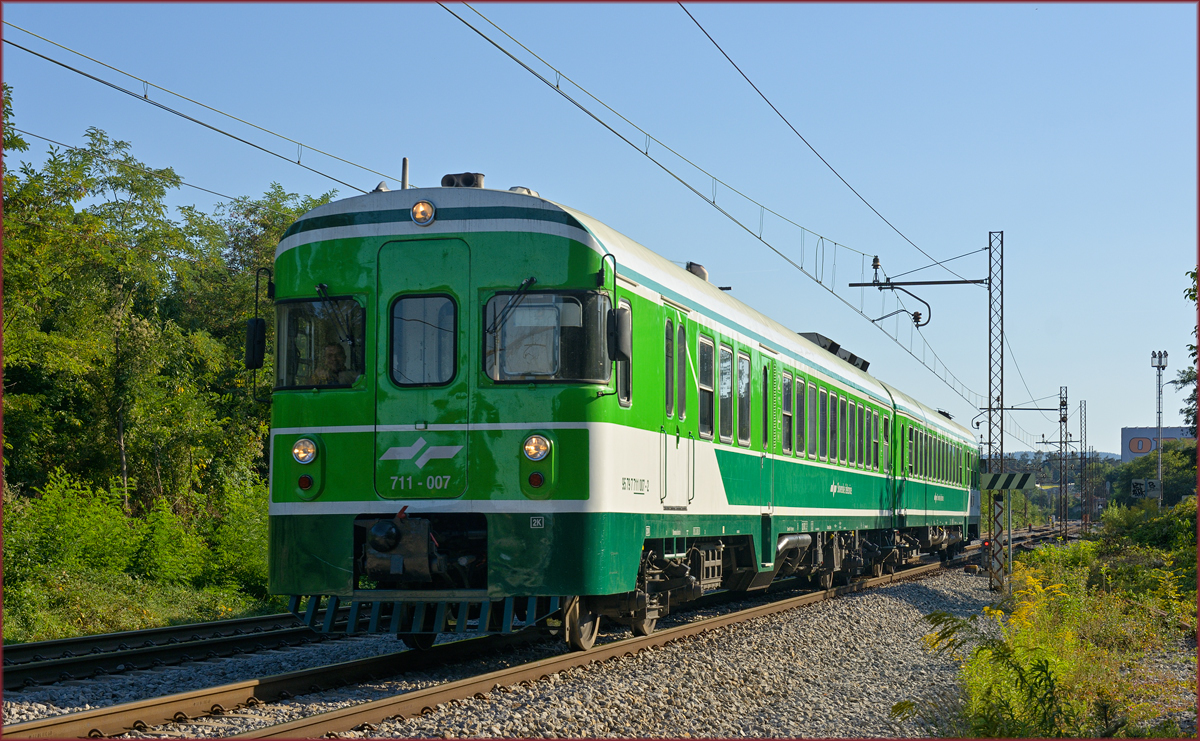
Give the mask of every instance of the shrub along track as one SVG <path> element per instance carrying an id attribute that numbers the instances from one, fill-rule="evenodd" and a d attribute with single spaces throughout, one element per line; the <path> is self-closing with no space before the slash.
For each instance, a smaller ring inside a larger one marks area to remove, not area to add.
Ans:
<path id="1" fill-rule="evenodd" d="M 3 729 L 3 735 L 14 738 L 102 737 L 208 715 L 219 715 L 238 707 L 251 707 L 312 692 L 445 665 L 524 644 L 546 639 L 543 633 L 527 632 L 504 636 L 492 636 L 441 644 L 426 652 L 405 651 L 183 693 L 10 725 Z M 535 682 L 570 668 L 621 659 L 729 625 L 823 601 L 844 594 L 920 577 L 978 557 L 980 546 L 967 546 L 961 558 L 945 563 L 924 563 L 877 578 L 858 579 L 849 585 L 793 597 L 655 632 L 649 636 L 613 641 L 584 652 L 572 652 L 506 669 L 251 731 L 245 737 L 278 738 L 316 737 L 369 726 L 388 718 L 406 717 L 427 713 L 439 704 L 481 695 L 512 685 Z M 1014 534 L 1014 545 L 1061 537 L 1061 531 L 1044 530 Z M 729 597 L 726 592 L 711 597 Z"/>

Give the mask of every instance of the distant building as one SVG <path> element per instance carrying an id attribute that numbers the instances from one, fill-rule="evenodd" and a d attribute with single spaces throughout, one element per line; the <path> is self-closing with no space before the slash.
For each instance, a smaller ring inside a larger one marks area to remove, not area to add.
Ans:
<path id="1" fill-rule="evenodd" d="M 1121 432 L 1122 437 L 1121 462 L 1126 463 L 1137 458 L 1155 451 L 1157 439 L 1157 427 L 1124 427 Z M 1177 439 L 1193 439 L 1189 429 L 1182 427 L 1163 427 L 1161 435 L 1163 441 Z"/>

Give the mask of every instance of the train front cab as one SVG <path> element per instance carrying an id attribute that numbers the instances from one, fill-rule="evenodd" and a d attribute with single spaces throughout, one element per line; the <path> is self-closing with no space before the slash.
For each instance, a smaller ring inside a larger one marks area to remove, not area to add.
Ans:
<path id="1" fill-rule="evenodd" d="M 603 263 L 594 248 L 560 236 L 518 232 L 467 232 L 307 245 L 278 260 L 277 381 L 272 429 L 271 590 L 291 596 L 292 610 L 322 630 L 340 629 L 345 617 L 319 608 L 350 604 L 347 631 L 399 632 L 410 644 L 425 645 L 438 633 L 514 631 L 567 607 L 567 596 L 632 591 L 636 568 L 621 576 L 601 558 L 581 558 L 579 554 L 641 551 L 636 532 L 615 533 L 608 517 L 596 517 L 589 502 L 589 421 L 613 404 L 613 357 L 629 344 L 612 302 L 613 270 L 607 270 L 607 286 L 597 286 Z M 314 449 L 308 462 L 293 455 L 298 445 Z M 357 271 L 344 268 L 348 255 L 357 255 Z"/>

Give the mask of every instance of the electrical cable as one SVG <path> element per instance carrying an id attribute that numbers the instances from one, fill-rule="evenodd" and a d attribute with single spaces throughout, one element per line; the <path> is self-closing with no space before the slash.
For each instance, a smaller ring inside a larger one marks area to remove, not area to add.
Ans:
<path id="1" fill-rule="evenodd" d="M 124 88 L 116 84 L 90 74 L 47 56 L 34 51 L 4 38 L 5 43 L 71 71 L 95 81 L 204 127 L 266 153 L 284 160 L 316 174 L 327 178 L 347 187 L 365 194 L 367 191 L 311 167 L 304 165 L 298 161 L 294 162 L 287 157 L 244 139 L 211 124 L 206 123 L 186 114 Z"/>
<path id="2" fill-rule="evenodd" d="M 360 169 L 393 180 L 399 179 L 356 163 L 270 130 L 161 86 L 68 47 L 5 20 L 4 24 L 88 60 L 136 80 L 146 86 L 152 87 L 221 115 L 289 142 L 310 151 L 315 152 Z"/>
<path id="3" fill-rule="evenodd" d="M 981 252 L 986 252 L 989 248 L 985 247 L 965 253 L 961 255 L 941 261 L 941 263 L 935 263 L 919 268 L 911 270 L 895 275 L 889 276 L 889 280 L 893 281 L 897 278 L 946 263 Z M 983 284 L 970 284 L 982 287 Z"/>
<path id="4" fill-rule="evenodd" d="M 763 238 L 761 232 L 757 233 L 726 210 L 666 166 L 625 136 L 561 88 L 533 69 L 478 28 L 439 1 L 440 6 L 475 33 L 575 106 L 581 111 L 648 159 L 686 188 L 705 201 L 796 269 L 811 279 L 852 310 L 870 322 L 869 317 L 843 297 L 831 289 L 823 282 Z M 653 140 L 667 150 L 717 182 L 724 183 L 648 134 L 558 70 L 518 41 L 473 7 L 463 3 L 470 9 L 523 49 L 554 71 L 559 78 L 566 80 L 646 136 L 647 142 Z M 870 323 L 877 328 L 913 357 L 932 371 L 957 394 L 977 407 L 985 397 L 970 389 L 951 373 L 946 365 L 941 363 L 945 371 L 958 385 L 954 385 L 916 355 L 911 348 L 905 346 L 877 323 Z M 728 188 L 750 202 L 805 231 L 810 231 L 769 209 L 733 188 Z M 864 257 L 870 257 L 866 253 L 846 247 L 813 233 L 820 239 Z M 922 336 L 927 348 L 933 349 Z"/>
<path id="5" fill-rule="evenodd" d="M 840 180 L 874 213 L 902 238 L 927 258 L 935 261 L 934 265 L 940 265 L 944 269 L 961 280 L 967 280 L 962 276 L 946 267 L 943 263 L 948 261 L 939 261 L 911 240 L 896 227 L 877 210 L 819 153 L 761 91 L 729 56 L 687 9 L 679 2 L 680 7 L 755 91 L 781 119 L 822 162 Z"/>
<path id="6" fill-rule="evenodd" d="M 74 151 L 91 152 L 84 148 L 72 146 L 13 126 L 12 130 L 18 133 L 33 137 Z M 106 157 L 93 153 L 93 157 L 113 164 L 133 168 L 151 176 L 162 177 L 158 173 L 144 167 Z M 243 201 L 243 198 L 230 196 L 199 186 L 189 183 L 180 178 L 178 184 L 214 195 L 231 202 Z M 269 207 L 264 207 L 268 210 L 282 216 L 295 217 L 293 214 Z"/>

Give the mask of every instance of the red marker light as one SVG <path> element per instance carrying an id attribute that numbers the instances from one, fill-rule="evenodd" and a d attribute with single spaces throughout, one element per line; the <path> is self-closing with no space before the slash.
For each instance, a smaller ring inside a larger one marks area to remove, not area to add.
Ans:
<path id="1" fill-rule="evenodd" d="M 306 474 L 299 477 L 298 484 L 299 488 L 303 490 L 309 490 L 313 485 L 313 480 L 311 476 Z"/>
<path id="2" fill-rule="evenodd" d="M 540 488 L 544 482 L 544 476 L 540 472 L 536 472 L 531 473 L 528 480 L 531 487 L 536 488 Z"/>

